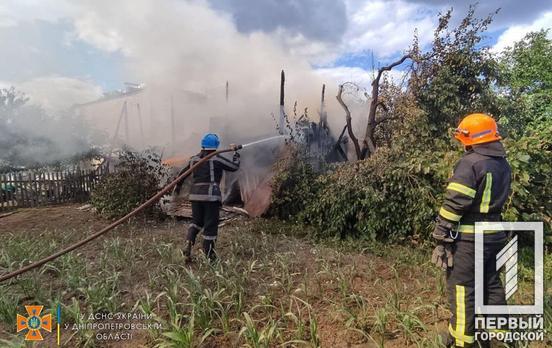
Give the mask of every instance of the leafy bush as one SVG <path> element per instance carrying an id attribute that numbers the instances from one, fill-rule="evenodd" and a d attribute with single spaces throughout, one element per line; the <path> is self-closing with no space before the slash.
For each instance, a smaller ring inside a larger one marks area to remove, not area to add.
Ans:
<path id="1" fill-rule="evenodd" d="M 429 148 L 413 148 L 408 152 L 398 146 L 394 148 L 380 148 L 374 156 L 366 160 L 342 164 L 325 174 L 317 176 L 307 164 L 297 159 L 276 176 L 271 209 L 272 215 L 285 219 L 293 217 L 306 224 L 315 226 L 318 236 L 343 238 L 349 236 L 390 241 L 399 241 L 409 237 L 428 238 L 454 164 L 461 155 L 461 151 L 433 151 Z M 505 143 L 512 172 L 512 191 L 505 208 L 504 217 L 506 221 L 546 221 L 545 229 L 549 230 L 552 213 L 552 179 L 549 174 L 552 170 L 552 127 L 543 127 L 531 135 L 516 139 L 507 139 Z"/>
<path id="2" fill-rule="evenodd" d="M 116 166 L 114 172 L 105 176 L 95 188 L 92 194 L 91 203 L 101 215 L 107 218 L 117 218 L 125 215 L 157 193 L 161 187 L 161 184 L 167 173 L 166 168 L 162 165 L 160 156 L 149 150 L 140 153 L 125 151 L 120 155 L 120 161 Z M 158 203 L 147 208 L 144 212 L 148 215 L 157 215 L 162 214 Z"/>
<path id="3" fill-rule="evenodd" d="M 550 174 L 552 170 L 552 122 L 548 121 L 548 126 L 537 129 L 525 136 L 518 139 L 509 139 L 505 141 L 508 154 L 508 159 L 512 169 L 512 193 L 506 207 L 505 218 L 510 221 L 547 221 L 550 228 L 552 212 L 552 178 Z"/>
<path id="4" fill-rule="evenodd" d="M 433 187 L 431 182 L 441 182 L 428 167 L 424 167 L 421 162 L 413 160 L 408 162 L 393 161 L 386 162 L 391 154 L 381 148 L 378 153 L 367 160 L 342 165 L 333 172 L 319 177 L 316 184 L 321 188 L 317 193 L 317 198 L 309 203 L 301 216 L 302 221 L 316 226 L 321 237 L 340 237 L 353 236 L 372 239 L 389 240 L 399 240 L 411 235 L 426 235 L 435 213 L 436 197 L 439 187 Z"/>
<path id="5" fill-rule="evenodd" d="M 316 185 L 316 179 L 318 175 L 302 155 L 300 150 L 295 145 L 289 145 L 289 150 L 288 154 L 278 161 L 275 166 L 276 175 L 273 180 L 272 187 L 271 205 L 267 215 L 283 219 L 287 219 L 295 217 L 303 210 L 308 202 L 316 199 L 317 188 Z"/>
<path id="6" fill-rule="evenodd" d="M 272 208 L 273 215 L 286 219 L 292 217 L 306 224 L 312 225 L 321 237 L 344 237 L 348 236 L 384 240 L 402 240 L 409 237 L 422 238 L 429 237 L 449 177 L 455 164 L 462 154 L 461 146 L 451 138 L 448 142 L 432 139 L 429 123 L 424 112 L 415 110 L 415 105 L 410 105 L 411 101 L 404 99 L 411 113 L 403 118 L 401 128 L 391 137 L 390 146 L 380 148 L 376 154 L 366 160 L 338 165 L 326 173 L 318 176 L 299 156 L 291 155 L 276 177 L 273 191 Z M 552 178 L 549 174 L 552 170 L 552 127 L 550 122 L 540 123 L 523 137 L 508 139 L 504 141 L 512 171 L 512 193 L 505 207 L 504 219 L 508 221 L 547 221 L 546 228 L 548 230 L 552 211 Z"/>

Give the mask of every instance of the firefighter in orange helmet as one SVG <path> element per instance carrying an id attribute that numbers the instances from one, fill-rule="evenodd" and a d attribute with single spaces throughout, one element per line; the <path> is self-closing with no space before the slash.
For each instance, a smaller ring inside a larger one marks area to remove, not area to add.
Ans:
<path id="1" fill-rule="evenodd" d="M 480 221 L 500 221 L 503 207 L 509 194 L 511 179 L 511 170 L 506 158 L 506 154 L 494 119 L 486 114 L 475 113 L 467 116 L 461 121 L 454 135 L 465 147 L 465 153 L 456 165 L 447 187 L 443 203 L 440 209 L 433 235 L 437 245 L 433 251 L 432 262 L 446 270 L 448 296 L 452 314 L 449 326 L 449 347 L 469 347 L 475 345 L 475 307 L 474 274 L 475 268 L 474 223 Z M 504 290 L 499 277 L 499 272 L 494 268 L 496 255 L 506 241 L 507 236 L 504 231 L 493 232 L 484 235 L 484 254 L 485 268 L 485 285 L 484 294 L 486 304 L 493 305 L 506 304 Z"/>

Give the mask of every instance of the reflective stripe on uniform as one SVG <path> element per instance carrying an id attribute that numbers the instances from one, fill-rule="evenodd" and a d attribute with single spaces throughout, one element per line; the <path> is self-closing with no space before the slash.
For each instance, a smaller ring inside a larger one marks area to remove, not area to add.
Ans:
<path id="1" fill-rule="evenodd" d="M 470 198 L 474 198 L 476 194 L 476 190 L 473 189 L 469 187 L 458 183 L 452 182 L 447 186 L 447 190 L 452 190 L 466 195 L 470 197 Z"/>
<path id="2" fill-rule="evenodd" d="M 470 344 L 475 342 L 475 338 L 474 336 L 466 335 L 458 335 L 452 326 L 449 323 L 448 330 L 449 328 L 449 332 L 455 339 L 455 345 L 458 346 L 463 347 L 465 342 L 466 343 Z M 461 341 L 463 343 L 458 343 Z"/>
<path id="3" fill-rule="evenodd" d="M 480 206 L 480 212 L 483 213 L 488 213 L 491 199 L 492 183 L 492 174 L 491 172 L 487 172 L 486 177 L 486 183 L 482 198 L 482 200 Z"/>
<path id="4" fill-rule="evenodd" d="M 191 201 L 221 201 L 221 197 L 219 196 L 210 195 L 206 194 L 189 194 L 188 199 Z"/>
<path id="5" fill-rule="evenodd" d="M 475 233 L 475 226 L 473 225 L 459 225 L 457 231 L 463 233 L 468 233 L 472 234 Z"/>
<path id="6" fill-rule="evenodd" d="M 460 220 L 462 216 L 449 211 L 442 207 L 439 212 L 440 215 L 448 220 L 455 221 L 455 222 L 460 221 Z"/>
<path id="7" fill-rule="evenodd" d="M 195 229 L 199 231 L 199 230 L 203 229 L 201 227 L 194 223 L 190 223 L 189 227 L 190 225 L 190 227 Z"/>
<path id="8" fill-rule="evenodd" d="M 460 347 L 464 347 L 465 343 L 474 343 L 474 336 L 465 335 L 466 321 L 466 312 L 465 303 L 466 305 L 465 287 L 457 284 L 455 288 L 456 292 L 456 307 L 455 324 L 456 328 L 453 328 L 449 323 L 449 331 L 455 339 L 455 345 Z"/>
<path id="9" fill-rule="evenodd" d="M 215 182 L 214 167 L 214 162 L 211 158 L 209 161 L 210 175 L 210 182 L 213 183 Z"/>
<path id="10" fill-rule="evenodd" d="M 465 290 L 464 286 L 456 285 L 456 331 L 455 329 L 457 335 L 456 340 L 456 344 L 458 345 L 459 338 L 461 338 L 464 334 L 465 330 L 466 315 L 465 310 Z M 460 339 L 462 344 L 463 347 L 464 340 Z"/>
<path id="11" fill-rule="evenodd" d="M 238 164 L 235 163 L 231 161 L 223 156 L 217 155 L 215 158 L 215 160 L 217 160 L 227 166 L 234 169 L 238 169 L 239 168 Z"/>
<path id="12" fill-rule="evenodd" d="M 215 182 L 214 167 L 214 162 L 211 158 L 209 161 L 210 171 L 210 178 L 211 184 L 209 187 L 208 191 L 208 195 L 211 196 L 213 195 L 213 185 L 211 185 Z"/>
<path id="13" fill-rule="evenodd" d="M 217 238 L 217 236 L 213 236 L 203 235 L 203 239 L 208 240 L 216 240 Z"/>
<path id="14" fill-rule="evenodd" d="M 475 234 L 475 226 L 473 225 L 459 225 L 457 229 L 458 232 L 462 233 L 471 234 Z M 484 230 L 483 233 L 486 234 L 493 234 L 503 232 L 499 230 Z"/>

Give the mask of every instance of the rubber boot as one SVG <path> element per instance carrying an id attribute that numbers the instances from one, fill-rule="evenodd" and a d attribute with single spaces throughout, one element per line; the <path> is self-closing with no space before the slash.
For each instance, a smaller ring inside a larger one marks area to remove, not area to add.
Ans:
<path id="1" fill-rule="evenodd" d="M 203 242 L 203 251 L 206 257 L 211 261 L 215 261 L 217 260 L 217 256 L 215 252 L 215 240 L 208 240 L 204 239 Z"/>
<path id="2" fill-rule="evenodd" d="M 200 230 L 195 224 L 191 224 L 188 230 L 188 231 L 185 244 L 184 252 L 185 262 L 188 263 L 192 262 L 192 249 L 195 243 L 196 239 L 197 236 L 200 231 Z"/>
<path id="3" fill-rule="evenodd" d="M 185 262 L 187 263 L 191 263 L 192 261 L 192 251 L 193 245 L 194 243 L 188 240 L 184 243 L 186 243 L 184 251 Z"/>

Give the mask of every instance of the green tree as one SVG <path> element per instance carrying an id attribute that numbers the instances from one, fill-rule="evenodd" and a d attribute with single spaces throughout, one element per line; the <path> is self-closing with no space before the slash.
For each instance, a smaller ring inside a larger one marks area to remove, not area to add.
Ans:
<path id="1" fill-rule="evenodd" d="M 474 16 L 475 6 L 471 5 L 466 16 L 456 28 L 450 29 L 450 24 L 452 9 L 439 16 L 439 23 L 434 33 L 434 40 L 431 49 L 425 53 L 415 52 L 415 59 L 418 63 L 411 77 L 410 88 L 416 96 L 419 105 L 427 114 L 435 137 L 448 137 L 447 129 L 456 125 L 463 116 L 476 111 L 490 113 L 496 113 L 496 96 L 492 87 L 496 80 L 498 71 L 497 66 L 487 46 L 481 44 L 483 38 L 482 34 L 493 20 L 493 14 L 481 20 Z"/>
<path id="2" fill-rule="evenodd" d="M 521 40 L 505 50 L 499 57 L 500 76 L 498 83 L 502 111 L 501 123 L 508 129 L 509 137 L 505 142 L 508 150 L 508 157 L 513 169 L 512 194 L 508 205 L 507 219 L 520 221 L 543 220 L 550 223 L 552 214 L 552 178 L 549 174 L 552 170 L 552 41 L 548 37 L 548 29 L 528 34 Z"/>
<path id="3" fill-rule="evenodd" d="M 552 111 L 552 41 L 548 38 L 549 30 L 529 33 L 520 41 L 505 50 L 499 58 L 500 76 L 498 82 L 501 96 L 502 114 L 501 123 L 507 126 L 512 136 L 521 136 L 535 128 L 551 127 Z"/>

